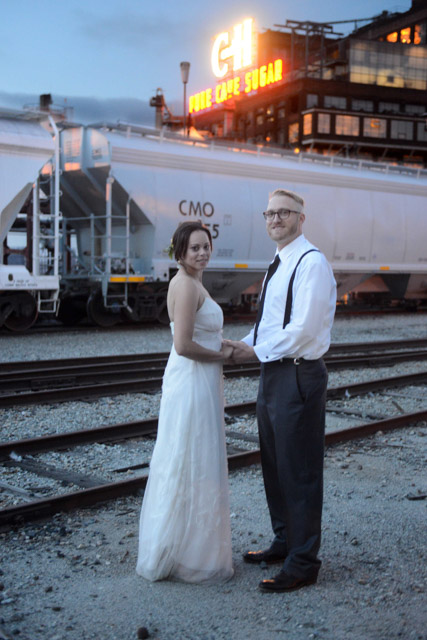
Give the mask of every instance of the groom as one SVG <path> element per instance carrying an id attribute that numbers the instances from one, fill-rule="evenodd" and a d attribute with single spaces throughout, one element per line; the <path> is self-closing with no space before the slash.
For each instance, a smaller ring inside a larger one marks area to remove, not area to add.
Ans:
<path id="1" fill-rule="evenodd" d="M 259 586 L 262 591 L 273 592 L 290 591 L 315 583 L 321 563 L 317 555 L 320 547 L 323 491 L 323 463 L 327 372 L 322 356 L 328 349 L 336 302 L 336 285 L 331 268 L 323 254 L 307 241 L 301 231 L 305 219 L 303 198 L 292 192 L 277 188 L 271 195 L 264 215 L 267 233 L 277 246 L 276 256 L 266 275 L 254 330 L 240 342 L 232 342 L 234 363 L 258 359 L 262 363 L 257 405 L 257 412 L 264 483 L 274 536 L 270 548 L 260 551 L 248 551 L 244 556 L 245 563 L 283 564 L 282 569 L 273 578 L 262 581 Z"/>

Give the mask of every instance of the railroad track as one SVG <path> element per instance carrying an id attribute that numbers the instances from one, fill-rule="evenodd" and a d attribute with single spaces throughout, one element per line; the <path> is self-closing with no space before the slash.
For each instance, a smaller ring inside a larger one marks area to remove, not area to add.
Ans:
<path id="1" fill-rule="evenodd" d="M 41 464 L 33 459 L 23 457 L 56 450 L 69 449 L 84 444 L 114 442 L 156 435 L 157 427 L 157 418 L 142 421 L 106 426 L 95 429 L 78 431 L 4 443 L 0 443 L 0 461 L 8 466 L 14 466 L 50 477 L 61 479 L 67 482 L 86 487 L 66 494 L 37 499 L 27 503 L 0 510 L 0 526 L 15 526 L 36 518 L 49 516 L 60 511 L 68 511 L 131 494 L 144 488 L 148 477 L 147 468 L 149 463 L 143 463 L 114 470 L 121 472 L 136 470 L 143 470 L 142 474 L 130 479 L 114 482 L 105 482 L 96 478 L 61 470 Z M 346 428 L 327 432 L 325 439 L 327 445 L 367 436 L 379 431 L 385 431 L 411 425 L 427 419 L 427 409 L 412 413 L 407 413 Z M 340 398 L 348 398 L 380 390 L 384 391 L 398 387 L 427 382 L 427 374 L 422 374 L 389 378 L 328 389 L 328 401 Z M 260 453 L 258 448 L 243 451 L 235 449 L 228 454 L 229 470 L 260 462 Z M 255 401 L 225 406 L 226 423 L 233 417 L 253 414 L 255 410 Z M 245 434 L 227 430 L 226 436 L 257 444 L 257 437 L 252 434 Z"/>
<path id="2" fill-rule="evenodd" d="M 52 403 L 95 396 L 101 396 L 135 392 L 150 392 L 160 388 L 168 354 L 163 353 L 116 356 L 24 362 L 13 362 L 0 365 L 0 408 L 21 404 Z M 398 362 L 427 359 L 427 339 L 389 342 L 337 344 L 332 345 L 325 359 L 329 370 L 348 368 L 394 365 Z M 259 376 L 259 363 L 248 363 L 239 365 L 225 365 L 224 372 L 225 377 Z"/>

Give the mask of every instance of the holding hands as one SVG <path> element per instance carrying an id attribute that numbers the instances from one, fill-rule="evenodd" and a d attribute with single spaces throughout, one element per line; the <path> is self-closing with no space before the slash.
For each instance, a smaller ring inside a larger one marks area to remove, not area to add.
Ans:
<path id="1" fill-rule="evenodd" d="M 253 348 L 245 343 L 240 341 L 224 340 L 223 341 L 221 350 L 224 355 L 225 361 L 231 364 L 235 363 L 236 364 L 251 361 L 257 360 L 257 357 Z"/>
<path id="2" fill-rule="evenodd" d="M 221 348 L 221 352 L 223 356 L 225 362 L 231 363 L 233 361 L 233 357 L 234 347 L 226 341 L 223 341 L 222 344 Z"/>

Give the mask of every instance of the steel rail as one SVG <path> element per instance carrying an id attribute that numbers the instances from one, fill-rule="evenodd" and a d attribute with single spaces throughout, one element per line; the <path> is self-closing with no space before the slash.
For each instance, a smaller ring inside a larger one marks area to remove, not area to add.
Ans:
<path id="1" fill-rule="evenodd" d="M 146 436 L 155 434 L 157 430 L 157 417 L 149 419 L 99 427 L 86 430 L 79 430 L 27 439 L 23 439 L 0 443 L 0 461 L 9 459 L 11 453 L 13 452 L 19 455 L 39 453 L 98 442 L 111 442 Z M 412 374 L 381 379 L 327 388 L 327 400 L 345 397 L 352 397 L 377 390 L 427 382 L 427 372 L 419 374 Z M 226 417 L 233 416 L 250 415 L 256 412 L 256 401 L 249 402 L 226 405 L 224 411 Z"/>
<path id="2" fill-rule="evenodd" d="M 427 347 L 427 338 L 423 338 L 419 339 L 390 340 L 356 343 L 333 343 L 331 344 L 327 353 L 331 354 L 335 352 L 342 352 L 347 353 L 360 351 L 364 352 L 371 351 L 380 351 L 396 349 L 413 348 L 420 348 Z"/>
<path id="3" fill-rule="evenodd" d="M 144 362 L 166 362 L 170 352 L 153 352 L 144 354 L 128 354 L 105 356 L 84 357 L 42 360 L 20 361 L 15 361 L 0 363 L 0 374 L 12 374 L 16 373 L 20 374 L 32 371 L 42 372 L 52 370 L 70 370 L 71 368 L 94 367 L 105 365 L 119 365 L 123 363 Z"/>
<path id="4" fill-rule="evenodd" d="M 81 367 L 77 366 L 63 367 L 46 370 L 40 369 L 29 372 L 24 370 L 4 373 L 0 373 L 0 391 L 29 391 L 36 392 L 51 387 L 54 383 L 55 389 L 87 384 L 102 384 L 103 382 L 114 381 L 119 377 L 122 381 L 147 374 L 151 377 L 162 377 L 166 363 L 164 359 L 148 359 L 141 361 L 131 361 L 118 364 L 92 364 Z M 427 359 L 427 350 L 420 350 L 416 351 L 406 351 L 390 354 L 352 355 L 343 357 L 334 355 L 326 356 L 325 361 L 329 369 L 334 370 L 341 368 L 389 365 L 404 361 L 422 360 Z M 259 363 L 245 363 L 238 365 L 224 365 L 224 375 L 230 377 L 242 375 L 253 376 L 259 374 L 260 368 Z"/>
<path id="5" fill-rule="evenodd" d="M 10 407 L 15 405 L 53 403 L 75 400 L 82 400 L 91 397 L 100 397 L 112 395 L 131 393 L 142 393 L 155 391 L 161 388 L 162 381 L 162 377 L 155 377 L 151 378 L 145 378 L 88 385 L 81 385 L 74 387 L 66 387 L 62 389 L 53 389 L 0 395 L 0 407 Z"/>
<path id="6" fill-rule="evenodd" d="M 145 488 L 149 473 L 144 474 L 132 479 L 103 484 L 92 488 L 80 490 L 66 494 L 38 500 L 0 510 L 0 526 L 19 526 L 28 521 L 52 515 L 59 512 L 65 512 L 90 506 L 117 498 L 130 495 Z M 408 414 L 329 433 L 325 437 L 325 444 L 329 445 L 371 435 L 379 431 L 383 432 L 414 424 L 427 419 L 427 409 L 416 413 Z M 228 465 L 231 470 L 260 463 L 260 453 L 259 449 L 228 455 Z"/>
<path id="7" fill-rule="evenodd" d="M 153 353 L 129 354 L 91 357 L 68 358 L 43 360 L 17 361 L 0 363 L 0 374 L 4 373 L 17 371 L 22 373 L 33 370 L 60 369 L 68 370 L 72 367 L 77 366 L 127 363 L 139 361 L 166 361 L 170 352 L 151 352 Z M 413 339 L 372 342 L 350 343 L 332 343 L 329 348 L 327 355 L 331 355 L 335 353 L 366 352 L 415 348 L 423 348 L 427 347 L 427 338 Z"/>
<path id="8" fill-rule="evenodd" d="M 64 367 L 47 370 L 20 371 L 0 373 L 0 390 L 22 390 L 47 388 L 55 384 L 56 388 L 67 385 L 99 384 L 120 378 L 131 378 L 146 376 L 159 377 L 163 376 L 166 360 L 148 360 L 143 362 L 139 361 L 124 362 L 117 365 L 101 365 L 97 364 L 81 366 Z"/>
<path id="9" fill-rule="evenodd" d="M 157 431 L 158 418 L 144 420 L 98 427 L 91 429 L 74 431 L 0 443 L 0 462 L 4 461 L 9 459 L 12 452 L 18 455 L 33 454 L 41 453 L 63 449 L 67 449 L 86 444 L 111 442 L 155 435 Z"/>

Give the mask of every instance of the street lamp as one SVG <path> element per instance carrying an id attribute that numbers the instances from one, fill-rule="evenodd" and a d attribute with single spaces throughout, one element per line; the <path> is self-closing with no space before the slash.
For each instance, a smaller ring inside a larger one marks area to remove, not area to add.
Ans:
<path id="1" fill-rule="evenodd" d="M 183 119 L 184 137 L 186 134 L 186 118 L 187 114 L 186 103 L 186 85 L 188 81 L 189 76 L 190 64 L 189 62 L 181 62 L 180 64 L 182 81 L 184 86 Z"/>

